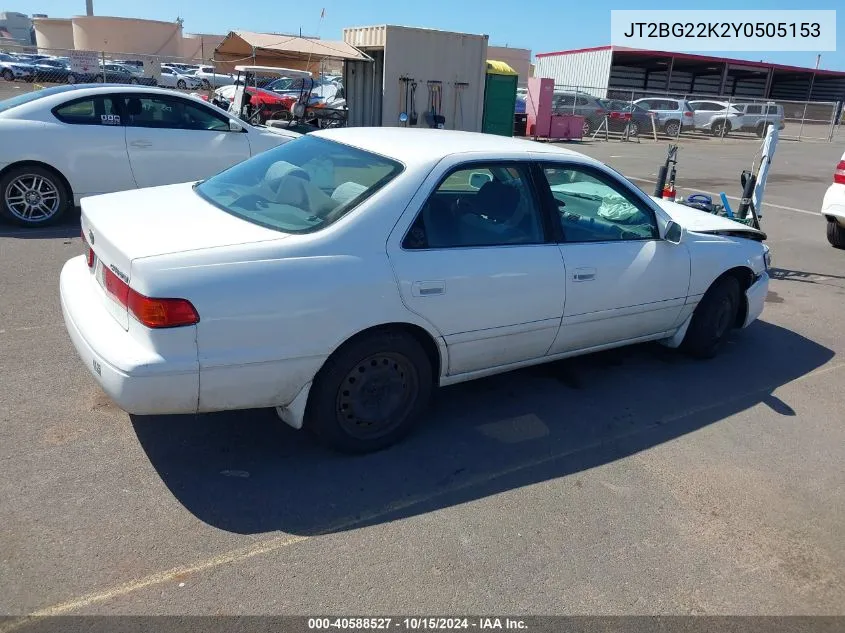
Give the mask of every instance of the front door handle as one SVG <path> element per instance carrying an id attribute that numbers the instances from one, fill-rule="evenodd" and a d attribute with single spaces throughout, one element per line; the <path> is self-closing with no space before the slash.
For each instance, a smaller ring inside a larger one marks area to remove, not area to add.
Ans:
<path id="1" fill-rule="evenodd" d="M 145 140 L 138 140 L 130 142 L 130 145 L 134 147 L 143 148 L 151 147 L 152 146 L 152 142 Z"/>
<path id="2" fill-rule="evenodd" d="M 572 279 L 576 282 L 590 281 L 595 279 L 596 275 L 596 268 L 582 267 L 580 268 L 576 268 L 573 273 Z"/>
<path id="3" fill-rule="evenodd" d="M 418 281 L 413 283 L 412 288 L 412 295 L 418 297 L 424 297 L 428 296 L 441 295 L 445 293 L 445 281 Z"/>

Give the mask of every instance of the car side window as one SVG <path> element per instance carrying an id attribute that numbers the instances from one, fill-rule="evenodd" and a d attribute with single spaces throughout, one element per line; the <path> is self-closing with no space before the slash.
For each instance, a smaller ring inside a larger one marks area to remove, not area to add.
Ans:
<path id="1" fill-rule="evenodd" d="M 750 105 L 746 107 L 746 113 L 749 114 L 761 114 L 762 112 L 762 106 L 756 105 Z"/>
<path id="2" fill-rule="evenodd" d="M 557 218 L 560 223 L 564 243 L 659 239 L 659 232 L 654 212 L 622 184 L 610 177 L 595 170 L 576 165 L 546 166 L 543 170 L 557 208 Z"/>
<path id="3" fill-rule="evenodd" d="M 402 243 L 402 248 L 416 250 L 538 244 L 545 242 L 541 210 L 531 183 L 527 166 L 508 164 L 486 164 L 455 170 L 441 181 L 423 205 Z"/>
<path id="4" fill-rule="evenodd" d="M 116 126 L 123 125 L 116 99 L 110 96 L 95 96 L 71 101 L 56 107 L 52 111 L 55 117 L 63 123 L 79 125 L 93 125 Z"/>
<path id="5" fill-rule="evenodd" d="M 229 120 L 224 116 L 215 112 L 208 108 L 183 99 L 161 96 L 131 95 L 125 98 L 125 110 L 127 117 L 127 125 L 136 127 L 208 131 L 229 131 Z"/>

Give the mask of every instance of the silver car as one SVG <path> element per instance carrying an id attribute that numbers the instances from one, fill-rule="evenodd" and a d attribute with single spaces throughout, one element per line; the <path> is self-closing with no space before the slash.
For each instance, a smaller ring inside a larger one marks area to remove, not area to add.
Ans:
<path id="1" fill-rule="evenodd" d="M 655 125 L 669 136 L 676 137 L 682 132 L 694 129 L 694 113 L 689 103 L 683 99 L 667 97 L 646 97 L 633 102 L 639 105 L 653 113 L 656 118 Z"/>
<path id="2" fill-rule="evenodd" d="M 202 81 L 198 78 L 191 75 L 183 74 L 174 68 L 162 66 L 160 70 L 160 76 L 158 79 L 158 85 L 171 88 L 184 89 L 190 89 L 194 90 L 202 87 Z"/>
<path id="3" fill-rule="evenodd" d="M 765 133 L 768 124 L 776 124 L 781 131 L 785 127 L 783 107 L 778 104 L 770 102 L 765 104 L 755 103 L 744 103 L 734 104 L 733 107 L 742 114 L 743 120 L 742 131 L 754 131 L 758 137 L 762 137 Z"/>
<path id="4" fill-rule="evenodd" d="M 744 124 L 743 114 L 731 103 L 722 101 L 706 100 L 693 100 L 688 102 L 694 113 L 693 117 L 695 129 L 710 133 L 714 136 L 728 135 L 732 130 L 740 130 Z"/>

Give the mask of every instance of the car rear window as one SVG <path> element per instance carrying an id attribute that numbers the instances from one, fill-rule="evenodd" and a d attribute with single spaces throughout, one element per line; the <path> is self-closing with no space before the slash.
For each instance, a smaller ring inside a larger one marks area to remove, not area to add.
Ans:
<path id="1" fill-rule="evenodd" d="M 397 176 L 403 169 L 401 163 L 363 150 L 325 139 L 309 135 L 301 137 L 253 157 L 195 185 L 195 191 L 206 200 L 223 210 L 247 221 L 287 233 L 308 233 L 324 229 L 351 211 Z"/>

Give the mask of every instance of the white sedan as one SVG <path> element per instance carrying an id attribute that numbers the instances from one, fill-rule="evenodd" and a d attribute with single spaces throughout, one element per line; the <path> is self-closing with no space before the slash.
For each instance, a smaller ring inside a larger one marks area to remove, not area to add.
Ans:
<path id="1" fill-rule="evenodd" d="M 190 75 L 195 77 L 201 81 L 203 88 L 208 89 L 227 85 L 231 85 L 235 83 L 235 78 L 232 74 L 220 73 L 212 66 L 200 66 L 196 71 L 188 71 Z"/>
<path id="2" fill-rule="evenodd" d="M 845 249 L 845 153 L 836 166 L 833 175 L 833 181 L 827 190 L 823 199 L 821 212 L 827 223 L 827 238 L 830 244 L 836 248 Z"/>
<path id="3" fill-rule="evenodd" d="M 178 69 L 170 67 L 162 66 L 160 70 L 160 75 L 157 80 L 158 85 L 164 87 L 181 89 L 182 90 L 189 89 L 194 90 L 202 87 L 202 80 L 192 75 L 181 73 Z"/>
<path id="4" fill-rule="evenodd" d="M 421 418 L 433 388 L 571 356 L 643 341 L 659 341 L 703 358 L 715 355 L 732 329 L 746 327 L 761 314 L 768 286 L 769 253 L 762 232 L 727 219 L 650 197 L 612 169 L 589 157 L 554 146 L 484 134 L 401 128 L 352 128 L 315 131 L 203 181 L 83 199 L 81 223 L 87 254 L 68 260 L 61 273 L 60 298 L 67 330 L 85 366 L 117 405 L 132 414 L 182 414 L 275 406 L 281 418 L 295 428 L 306 428 L 331 446 L 350 452 L 374 451 L 397 441 Z"/>
<path id="5" fill-rule="evenodd" d="M 192 181 L 208 177 L 248 158 L 300 136 L 292 131 L 252 126 L 198 98 L 160 88 L 110 85 L 75 85 L 54 87 L 22 94 L 0 102 L 0 215 L 22 226 L 42 226 L 57 221 L 71 203 L 76 204 L 85 196 L 138 188 Z"/>

